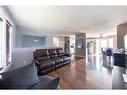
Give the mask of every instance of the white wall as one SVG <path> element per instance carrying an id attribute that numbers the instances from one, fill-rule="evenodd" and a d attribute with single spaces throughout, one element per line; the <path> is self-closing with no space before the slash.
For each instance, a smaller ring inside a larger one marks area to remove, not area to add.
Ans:
<path id="1" fill-rule="evenodd" d="M 27 49 L 29 48 L 15 48 L 14 50 L 13 48 L 12 55 L 12 62 L 13 64 L 11 68 L 9 69 L 14 69 L 19 67 L 24 66 L 28 64 L 32 63 L 33 57 L 33 51 L 36 49 L 32 48 Z"/>
<path id="2" fill-rule="evenodd" d="M 46 36 L 46 45 L 42 47 L 53 47 L 53 39 L 52 41 L 53 34 L 50 33 L 45 31 L 46 32 L 42 31 L 37 31 L 26 28 L 27 27 L 16 26 L 16 48 L 21 48 L 22 46 L 21 47 L 22 41 L 21 43 L 22 39 L 22 35 L 26 35 L 37 36 L 42 37 Z"/>
<path id="3" fill-rule="evenodd" d="M 13 69 L 21 67 L 26 65 L 32 63 L 33 59 L 33 52 L 38 48 L 16 48 L 12 50 L 12 62 L 13 64 L 11 68 L 10 69 L 10 70 Z M 48 49 L 53 48 L 51 47 L 46 47 L 47 50 Z M 53 47 L 55 48 L 56 48 L 58 47 Z M 44 49 L 45 49 L 45 48 L 41 48 Z M 61 48 L 62 48 L 62 47 L 61 46 Z"/>
<path id="4" fill-rule="evenodd" d="M 53 47 L 53 36 L 51 35 L 47 35 L 46 38 L 46 47 Z"/>

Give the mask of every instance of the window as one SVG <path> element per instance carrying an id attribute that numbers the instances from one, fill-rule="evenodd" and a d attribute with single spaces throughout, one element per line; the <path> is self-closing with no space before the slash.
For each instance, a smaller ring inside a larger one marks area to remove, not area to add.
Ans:
<path id="1" fill-rule="evenodd" d="M 101 53 L 101 48 L 113 48 L 114 47 L 113 42 L 113 38 L 104 38 L 102 39 L 97 39 L 96 42 L 96 53 L 99 54 Z"/>
<path id="2" fill-rule="evenodd" d="M 12 37 L 12 30 L 13 28 L 11 24 L 6 18 L 9 18 L 7 17 L 6 16 L 6 15 L 2 9 L 0 7 L 0 72 L 3 72 L 6 68 L 9 63 L 11 63 L 11 51 L 12 45 L 11 47 L 12 39 L 11 41 Z"/>
<path id="3" fill-rule="evenodd" d="M 53 46 L 62 46 L 62 38 L 58 37 L 53 37 Z"/>
<path id="4" fill-rule="evenodd" d="M 100 48 L 107 48 L 108 46 L 108 40 L 106 39 L 100 39 Z"/>
<path id="5" fill-rule="evenodd" d="M 6 65 L 8 65 L 11 61 L 11 36 L 12 26 L 6 19 Z"/>
<path id="6" fill-rule="evenodd" d="M 109 48 L 113 48 L 114 47 L 113 44 L 113 38 L 110 38 L 109 41 Z"/>
<path id="7" fill-rule="evenodd" d="M 3 20 L 4 19 L 0 18 L 0 70 L 4 68 L 6 61 L 6 53 L 5 46 L 6 48 L 5 42 L 5 38 L 4 25 Z"/>
<path id="8" fill-rule="evenodd" d="M 11 24 L 7 21 L 3 20 L 0 16 L 0 71 L 4 68 L 10 63 L 11 59 L 11 34 L 12 28 Z"/>

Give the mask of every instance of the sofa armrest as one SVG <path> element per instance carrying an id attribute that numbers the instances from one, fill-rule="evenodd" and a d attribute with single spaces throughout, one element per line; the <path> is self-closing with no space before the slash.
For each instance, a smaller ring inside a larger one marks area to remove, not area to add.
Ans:
<path id="1" fill-rule="evenodd" d="M 34 61 L 33 59 L 33 62 L 37 68 L 37 74 L 40 75 L 40 62 L 39 61 L 35 59 Z"/>
<path id="2" fill-rule="evenodd" d="M 34 60 L 35 65 L 38 66 L 39 66 L 40 62 L 38 60 Z"/>

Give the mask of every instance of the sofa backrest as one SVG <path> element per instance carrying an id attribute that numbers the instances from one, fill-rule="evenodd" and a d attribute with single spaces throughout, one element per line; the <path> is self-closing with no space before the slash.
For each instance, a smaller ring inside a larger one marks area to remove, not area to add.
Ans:
<path id="1" fill-rule="evenodd" d="M 33 51 L 34 59 L 41 60 L 45 60 L 51 58 L 53 58 L 59 56 L 63 56 L 64 54 L 64 52 L 62 48 L 59 48 L 55 49 L 36 49 L 36 51 L 34 53 Z"/>
<path id="2" fill-rule="evenodd" d="M 62 48 L 58 48 L 56 49 L 58 56 L 63 56 L 64 54 L 64 53 Z"/>
<path id="3" fill-rule="evenodd" d="M 51 58 L 57 57 L 58 56 L 57 53 L 56 49 L 48 49 L 50 57 Z"/>
<path id="4" fill-rule="evenodd" d="M 37 49 L 34 53 L 34 58 L 38 60 L 44 60 L 50 58 L 49 55 L 48 49 Z"/>

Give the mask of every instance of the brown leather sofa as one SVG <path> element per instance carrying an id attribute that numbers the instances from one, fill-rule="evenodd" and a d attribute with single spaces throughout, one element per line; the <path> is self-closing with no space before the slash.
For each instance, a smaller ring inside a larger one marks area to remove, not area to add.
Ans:
<path id="1" fill-rule="evenodd" d="M 66 54 L 64 53 L 62 48 L 59 48 L 55 49 L 36 49 L 34 53 L 33 52 L 34 58 L 34 60 L 36 67 L 37 65 L 38 75 L 43 75 L 48 73 L 49 72 L 53 71 L 58 68 L 70 63 L 71 63 L 70 55 L 68 54 Z"/>

